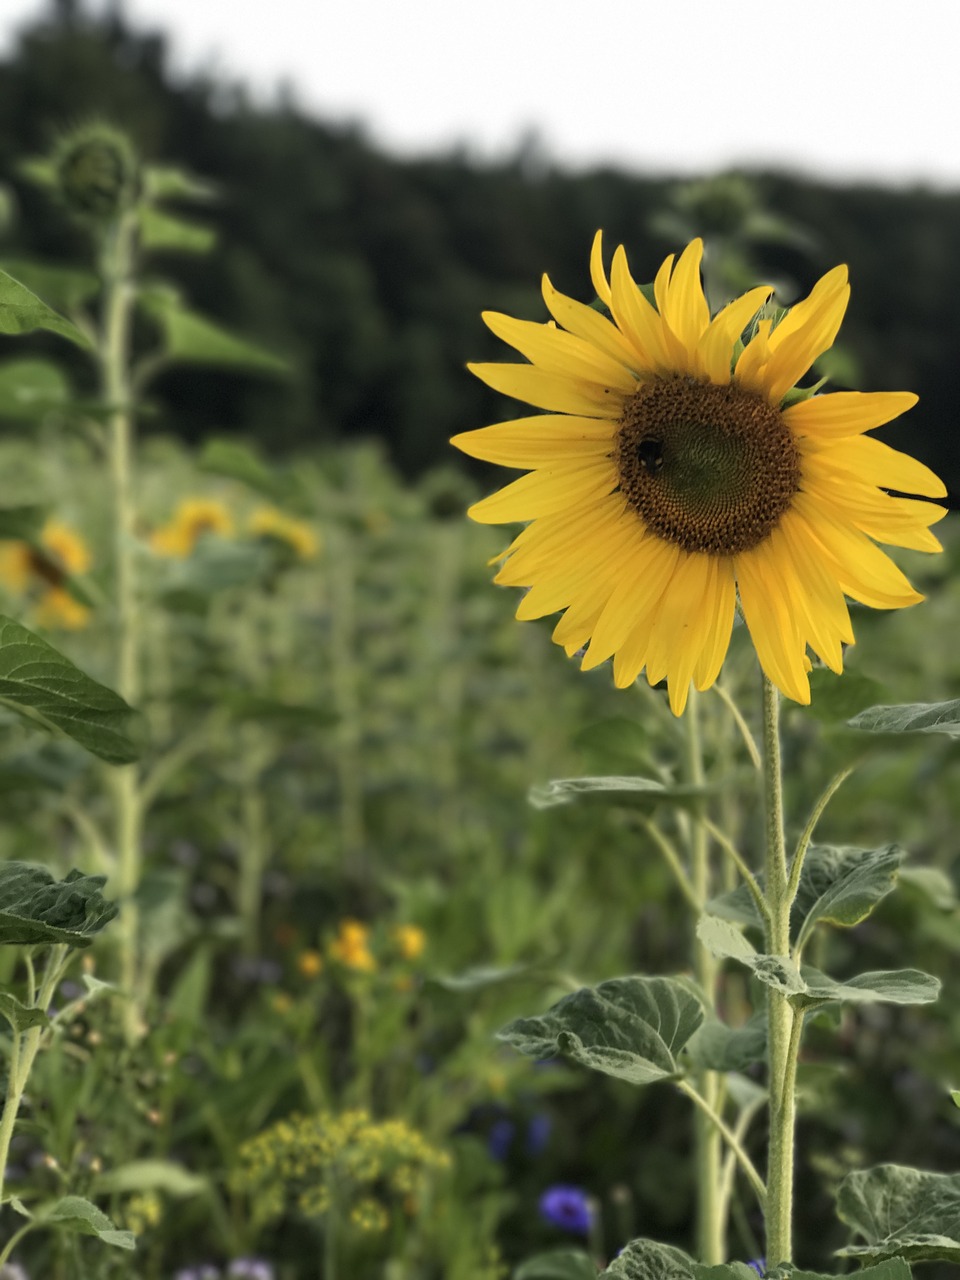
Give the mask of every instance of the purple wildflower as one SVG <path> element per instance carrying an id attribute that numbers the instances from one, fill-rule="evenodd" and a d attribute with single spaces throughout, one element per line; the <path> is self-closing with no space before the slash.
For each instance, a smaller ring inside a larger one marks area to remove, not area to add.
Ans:
<path id="1" fill-rule="evenodd" d="M 226 1275 L 232 1280 L 275 1280 L 275 1273 L 272 1265 L 265 1260 L 252 1258 L 240 1258 L 230 1263 Z"/>
<path id="2" fill-rule="evenodd" d="M 503 1117 L 494 1121 L 489 1130 L 487 1139 L 488 1151 L 495 1160 L 504 1161 L 508 1155 L 516 1134 L 516 1126 L 510 1119 Z"/>
<path id="3" fill-rule="evenodd" d="M 746 1264 L 751 1268 L 761 1277 L 765 1274 L 765 1258 L 751 1260 Z"/>
<path id="4" fill-rule="evenodd" d="M 535 1158 L 542 1154 L 546 1147 L 552 1131 L 553 1123 L 551 1116 L 544 1112 L 536 1112 L 529 1120 L 526 1133 L 525 1148 L 528 1156 Z"/>
<path id="5" fill-rule="evenodd" d="M 559 1185 L 547 1189 L 540 1197 L 539 1208 L 542 1218 L 549 1223 L 574 1234 L 588 1235 L 592 1222 L 592 1210 L 586 1193 L 577 1187 Z"/>

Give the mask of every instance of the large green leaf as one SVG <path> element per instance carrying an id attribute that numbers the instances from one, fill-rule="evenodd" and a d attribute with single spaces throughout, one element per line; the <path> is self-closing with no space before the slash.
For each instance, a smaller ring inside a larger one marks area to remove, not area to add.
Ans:
<path id="1" fill-rule="evenodd" d="M 628 1243 L 618 1256 L 600 1275 L 599 1280 L 693 1280 L 695 1263 L 686 1253 L 677 1248 L 651 1240 L 637 1239 Z M 757 1280 L 756 1273 L 752 1273 L 752 1280 Z"/>
<path id="2" fill-rule="evenodd" d="M 853 847 L 814 846 L 809 849 L 803 867 L 794 911 L 802 922 L 797 930 L 796 941 L 800 948 L 804 945 L 818 921 L 844 927 L 856 925 L 868 916 L 874 908 L 895 886 L 904 851 L 894 843 L 877 849 L 865 850 Z"/>
<path id="3" fill-rule="evenodd" d="M 846 671 L 839 681 L 831 670 L 820 667 L 810 673 L 811 700 L 807 713 L 826 723 L 844 722 L 864 708 L 876 703 L 883 694 L 883 686 L 877 681 L 857 671 Z"/>
<path id="4" fill-rule="evenodd" d="M 796 898 L 791 913 L 791 942 L 804 945 L 818 921 L 849 928 L 862 921 L 895 886 L 904 852 L 899 846 L 893 844 L 867 850 L 851 846 L 810 845 L 805 856 Z M 709 915 L 760 929 L 761 921 L 752 896 L 744 884 L 714 899 L 708 905 Z M 757 878 L 762 889 L 765 882 L 761 873 Z"/>
<path id="5" fill-rule="evenodd" d="M 652 779 L 630 776 L 609 776 L 556 779 L 530 789 L 528 800 L 536 808 L 542 809 L 576 801 L 649 810 L 662 803 L 688 804 L 710 794 L 711 788 L 684 784 L 668 785 Z"/>
<path id="6" fill-rule="evenodd" d="M 118 905 L 104 898 L 101 891 L 107 877 L 84 875 L 75 869 L 59 882 L 46 867 L 15 861 L 0 864 L 0 944 L 33 945 L 64 943 L 73 947 L 85 947 L 118 913 Z"/>
<path id="7" fill-rule="evenodd" d="M 70 311 L 88 302 L 96 296 L 100 289 L 100 281 L 94 272 L 47 262 L 24 259 L 5 260 L 3 267 L 9 274 L 56 309 Z"/>
<path id="8" fill-rule="evenodd" d="M 91 1202 L 77 1196 L 67 1196 L 50 1205 L 40 1207 L 29 1214 L 34 1226 L 54 1226 L 62 1230 L 96 1237 L 104 1243 L 127 1250 L 135 1250 L 137 1241 L 131 1231 L 116 1229 L 110 1219 Z"/>
<path id="9" fill-rule="evenodd" d="M 9 992 L 0 992 L 0 1013 L 10 1024 L 15 1031 L 21 1032 L 35 1026 L 45 1026 L 50 1022 L 45 1010 L 25 1005 Z"/>
<path id="10" fill-rule="evenodd" d="M 150 206 L 142 208 L 140 216 L 140 238 L 142 247 L 149 251 L 171 250 L 183 252 L 204 254 L 214 247 L 216 240 L 216 233 L 212 228 L 180 218 Z"/>
<path id="11" fill-rule="evenodd" d="M 579 1064 L 636 1084 L 646 1084 L 683 1075 L 677 1056 L 704 1018 L 701 1004 L 682 981 L 676 978 L 626 977 L 606 981 L 593 988 L 583 988 L 562 999 L 542 1016 L 515 1020 L 497 1034 L 499 1038 L 530 1057 L 545 1058 L 563 1054 Z"/>
<path id="12" fill-rule="evenodd" d="M 911 1269 L 907 1262 L 900 1256 L 883 1261 L 874 1266 L 867 1266 L 855 1272 L 855 1280 L 911 1280 Z M 833 1275 L 798 1269 L 789 1264 L 785 1264 L 766 1273 L 765 1280 L 839 1280 Z"/>
<path id="13" fill-rule="evenodd" d="M 917 970 L 882 971 L 868 972 L 844 981 L 837 981 L 810 967 L 804 966 L 801 972 L 806 990 L 790 997 L 795 1007 L 803 1009 L 827 1003 L 888 1003 L 904 1005 L 918 1005 L 934 1002 L 938 997 L 941 985 L 939 979 Z"/>
<path id="14" fill-rule="evenodd" d="M 888 1164 L 849 1174 L 842 1182 L 837 1196 L 837 1211 L 840 1218 L 865 1240 L 864 1244 L 848 1246 L 838 1251 L 839 1255 L 872 1261 L 898 1256 L 912 1262 L 941 1260 L 960 1264 L 960 1174 L 943 1174 L 926 1172 L 907 1167 Z"/>
<path id="15" fill-rule="evenodd" d="M 753 1267 L 741 1261 L 736 1261 L 728 1263 L 710 1266 L 694 1262 L 693 1271 L 694 1280 L 758 1280 L 758 1273 Z"/>
<path id="16" fill-rule="evenodd" d="M 42 418 L 52 411 L 63 410 L 70 400 L 70 389 L 66 377 L 56 365 L 44 360 L 28 358 L 7 361 L 0 365 L 0 417 L 21 421 L 30 421 Z"/>
<path id="17" fill-rule="evenodd" d="M 875 706 L 861 712 L 847 722 L 851 727 L 867 732 L 889 734 L 909 733 L 942 734 L 952 737 L 960 737 L 960 699 L 934 703 L 920 703 L 884 706 Z"/>
<path id="18" fill-rule="evenodd" d="M 86 336 L 70 321 L 49 306 L 17 279 L 0 269 L 0 334 L 18 335 L 42 329 L 53 332 L 87 349 L 90 344 Z"/>
<path id="19" fill-rule="evenodd" d="M 0 701 L 19 711 L 32 721 L 55 727 L 101 758 L 115 764 L 129 763 L 138 757 L 141 749 L 136 740 L 141 726 L 137 713 L 117 694 L 86 675 L 67 658 L 41 638 L 11 619 L 0 615 Z"/>
<path id="20" fill-rule="evenodd" d="M 143 292 L 140 299 L 143 307 L 160 326 L 164 336 L 164 356 L 172 361 L 223 367 L 238 367 L 252 371 L 281 374 L 289 370 L 286 361 L 250 342 L 232 334 L 207 318 L 191 311 L 183 305 L 176 291 L 169 288 L 154 287 Z"/>
<path id="21" fill-rule="evenodd" d="M 513 1275 L 513 1280 L 597 1280 L 597 1267 L 587 1253 L 578 1250 L 559 1248 L 538 1255 L 527 1260 L 516 1269 Z"/>
<path id="22" fill-rule="evenodd" d="M 108 1194 L 150 1191 L 161 1191 L 176 1198 L 188 1197 L 200 1194 L 209 1189 L 209 1182 L 206 1177 L 192 1172 L 176 1162 L 162 1159 L 144 1159 L 127 1162 L 98 1175 L 95 1184 L 97 1194 Z"/>
<path id="23" fill-rule="evenodd" d="M 758 1014 L 741 1027 L 731 1028 L 715 1018 L 707 1018 L 691 1038 L 686 1047 L 686 1051 L 697 1067 L 726 1073 L 743 1071 L 755 1064 L 765 1061 L 767 1036 L 765 1015 Z"/>

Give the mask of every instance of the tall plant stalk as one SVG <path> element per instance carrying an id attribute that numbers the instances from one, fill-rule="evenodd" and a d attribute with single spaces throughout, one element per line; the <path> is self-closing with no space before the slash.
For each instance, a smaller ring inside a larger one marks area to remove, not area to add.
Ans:
<path id="1" fill-rule="evenodd" d="M 118 691 L 130 705 L 138 704 L 140 693 L 140 640 L 136 590 L 134 469 L 133 465 L 135 425 L 130 372 L 130 345 L 134 299 L 133 271 L 137 220 L 133 210 L 121 214 L 105 232 L 102 254 L 103 311 L 98 357 L 102 395 L 109 411 L 107 423 L 114 517 L 115 647 Z M 119 929 L 121 987 L 127 997 L 124 1016 L 126 1036 L 132 1040 L 139 1034 L 141 994 L 138 990 L 138 948 L 139 918 L 134 896 L 141 874 L 142 818 L 138 766 L 132 763 L 112 771 L 118 895 L 123 903 Z"/>

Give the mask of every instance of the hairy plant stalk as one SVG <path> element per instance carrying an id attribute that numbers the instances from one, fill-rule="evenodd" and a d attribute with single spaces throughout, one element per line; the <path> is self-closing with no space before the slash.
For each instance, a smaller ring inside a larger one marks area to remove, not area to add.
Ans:
<path id="1" fill-rule="evenodd" d="M 696 1237 L 698 1258 L 706 1265 L 719 1265 L 726 1260 L 726 1229 L 721 1202 L 723 1148 L 721 1132 L 708 1113 L 719 1113 L 722 1106 L 722 1081 L 718 1073 L 703 1068 L 696 1073 L 697 1090 L 706 1107 L 695 1114 L 695 1159 L 697 1198 L 697 1220 Z M 691 853 L 691 887 L 701 911 L 710 896 L 709 836 L 703 815 L 698 813 L 693 816 L 690 833 Z M 695 690 L 691 690 L 687 713 L 687 761 L 689 781 L 693 786 L 702 786 L 705 780 L 701 734 L 699 697 Z M 719 962 L 699 940 L 695 944 L 695 975 L 709 1003 L 714 1004 Z"/>
<path id="2" fill-rule="evenodd" d="M 107 424 L 114 511 L 114 571 L 117 690 L 133 706 L 140 696 L 140 640 L 137 603 L 135 549 L 135 507 L 133 487 L 134 420 L 131 403 L 130 343 L 134 298 L 133 272 L 136 217 L 133 212 L 122 215 L 106 234 L 102 256 L 103 308 L 99 358 L 102 396 L 110 411 Z M 139 793 L 139 770 L 135 763 L 116 768 L 111 776 L 117 861 L 117 893 L 123 905 L 118 926 L 120 954 L 120 985 L 127 998 L 124 1008 L 125 1033 L 130 1042 L 138 1037 L 142 1019 L 138 994 L 138 950 L 139 918 L 134 896 L 141 877 L 142 809 Z"/>
<path id="3" fill-rule="evenodd" d="M 769 1067 L 769 1142 L 767 1179 L 766 1258 L 769 1269 L 791 1260 L 794 1167 L 795 1085 L 796 1060 L 799 1049 L 799 1027 L 795 1023 L 795 1015 L 802 1026 L 802 1015 L 796 1015 L 785 994 L 767 986 L 768 1061 Z M 765 923 L 767 953 L 790 960 L 790 895 L 783 820 L 783 799 L 779 721 L 779 692 L 765 675 L 763 679 L 763 781 L 765 824 L 765 886 L 769 915 Z"/>

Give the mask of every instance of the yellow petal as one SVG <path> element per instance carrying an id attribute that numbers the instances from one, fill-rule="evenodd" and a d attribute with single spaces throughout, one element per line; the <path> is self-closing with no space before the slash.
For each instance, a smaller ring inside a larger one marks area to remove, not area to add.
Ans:
<path id="1" fill-rule="evenodd" d="M 705 601 L 712 600 L 715 591 L 717 575 L 717 561 L 713 556 L 687 553 L 681 558 L 668 590 L 664 592 L 659 604 L 647 651 L 647 679 L 653 685 L 666 676 L 671 709 L 675 715 L 681 715 L 686 704 L 693 673 L 704 647 L 712 618 L 704 607 Z"/>
<path id="2" fill-rule="evenodd" d="M 517 350 L 545 373 L 616 387 L 629 396 L 636 388 L 636 380 L 623 366 L 584 340 L 550 325 L 515 319 L 500 313 L 487 311 L 482 313 L 482 318 L 492 332 Z"/>
<path id="3" fill-rule="evenodd" d="M 698 355 L 702 369 L 711 382 L 720 385 L 725 385 L 730 382 L 733 349 L 747 324 L 766 302 L 772 291 L 771 287 L 763 286 L 752 290 L 725 306 L 714 318 L 700 340 L 698 347 Z"/>
<path id="4" fill-rule="evenodd" d="M 526 470 L 582 459 L 607 456 L 612 448 L 615 426 L 611 421 L 557 414 L 540 414 L 461 433 L 453 437 L 449 442 L 469 456 L 502 465 Z"/>
<path id="5" fill-rule="evenodd" d="M 804 643 L 780 587 L 777 562 L 770 563 L 769 539 L 752 550 L 735 557 L 735 570 L 744 617 L 762 668 L 771 681 L 787 696 L 805 705 L 810 701 L 809 684 L 804 665 Z"/>
<path id="6" fill-rule="evenodd" d="M 603 387 L 591 382 L 546 373 L 530 365 L 493 363 L 468 363 L 467 368 L 490 387 L 502 394 L 546 410 L 598 418 L 617 418 L 621 415 L 624 395 L 613 387 Z"/>
<path id="7" fill-rule="evenodd" d="M 508 523 L 530 520 L 572 507 L 589 498 L 605 497 L 618 483 L 617 473 L 608 459 L 596 463 L 572 467 L 543 469 L 521 477 L 498 492 L 472 505 L 466 514 L 479 523 Z"/>
<path id="8" fill-rule="evenodd" d="M 746 345 L 737 362 L 735 370 L 735 377 L 738 383 L 747 390 L 766 395 L 766 388 L 763 379 L 763 373 L 770 354 L 769 339 L 772 323 L 770 319 L 760 320 L 755 334 Z"/>
<path id="9" fill-rule="evenodd" d="M 712 686 L 718 677 L 729 647 L 736 606 L 736 590 L 732 558 L 716 558 L 716 571 L 711 597 L 703 601 L 705 620 L 705 639 L 703 648 L 694 670 L 694 683 L 697 690 L 704 690 Z"/>
<path id="10" fill-rule="evenodd" d="M 618 326 L 637 351 L 641 369 L 647 371 L 668 368 L 670 364 L 660 317 L 644 296 L 631 276 L 623 247 L 619 246 L 614 255 L 612 266 L 612 296 L 611 309 Z"/>
<path id="11" fill-rule="evenodd" d="M 835 471 L 840 470 L 869 484 L 903 493 L 916 494 L 935 498 L 946 496 L 946 487 L 940 478 L 924 464 L 876 439 L 864 435 L 827 441 L 812 439 L 803 443 L 811 452 L 828 469 Z"/>
<path id="12" fill-rule="evenodd" d="M 801 379 L 817 358 L 832 347 L 841 326 L 850 295 L 849 286 L 846 282 L 846 267 L 838 267 L 822 279 L 807 299 L 791 311 L 802 310 L 803 322 L 786 333 L 779 332 L 790 316 L 772 331 L 770 341 L 771 355 L 764 372 L 764 380 L 771 403 L 777 403 Z"/>
<path id="13" fill-rule="evenodd" d="M 661 307 L 661 317 L 688 353 L 693 353 L 710 322 L 709 308 L 702 287 L 700 271 L 703 252 L 703 242 L 698 238 L 690 242 L 681 255 L 666 291 L 665 305 Z"/>
<path id="14" fill-rule="evenodd" d="M 595 626 L 583 664 L 583 670 L 593 669 L 612 655 L 625 641 L 627 636 L 654 607 L 669 584 L 680 557 L 680 551 L 677 546 L 646 532 L 641 528 L 632 550 L 631 561 L 612 592 Z"/>
<path id="15" fill-rule="evenodd" d="M 602 252 L 602 231 L 598 230 L 595 235 L 591 250 L 590 265 L 591 281 L 598 297 L 609 309 L 611 306 L 611 291 L 603 265 Z"/>
<path id="16" fill-rule="evenodd" d="M 597 310 L 563 295 L 552 286 L 548 276 L 544 275 L 542 281 L 542 293 L 548 309 L 558 323 L 571 333 L 588 342 L 628 369 L 637 367 L 637 354 L 614 324 Z"/>
<path id="17" fill-rule="evenodd" d="M 795 434 L 823 439 L 855 436 L 891 421 L 915 405 L 919 397 L 909 392 L 881 392 L 877 393 L 836 392 L 815 396 L 791 406 L 783 411 L 783 419 Z"/>

